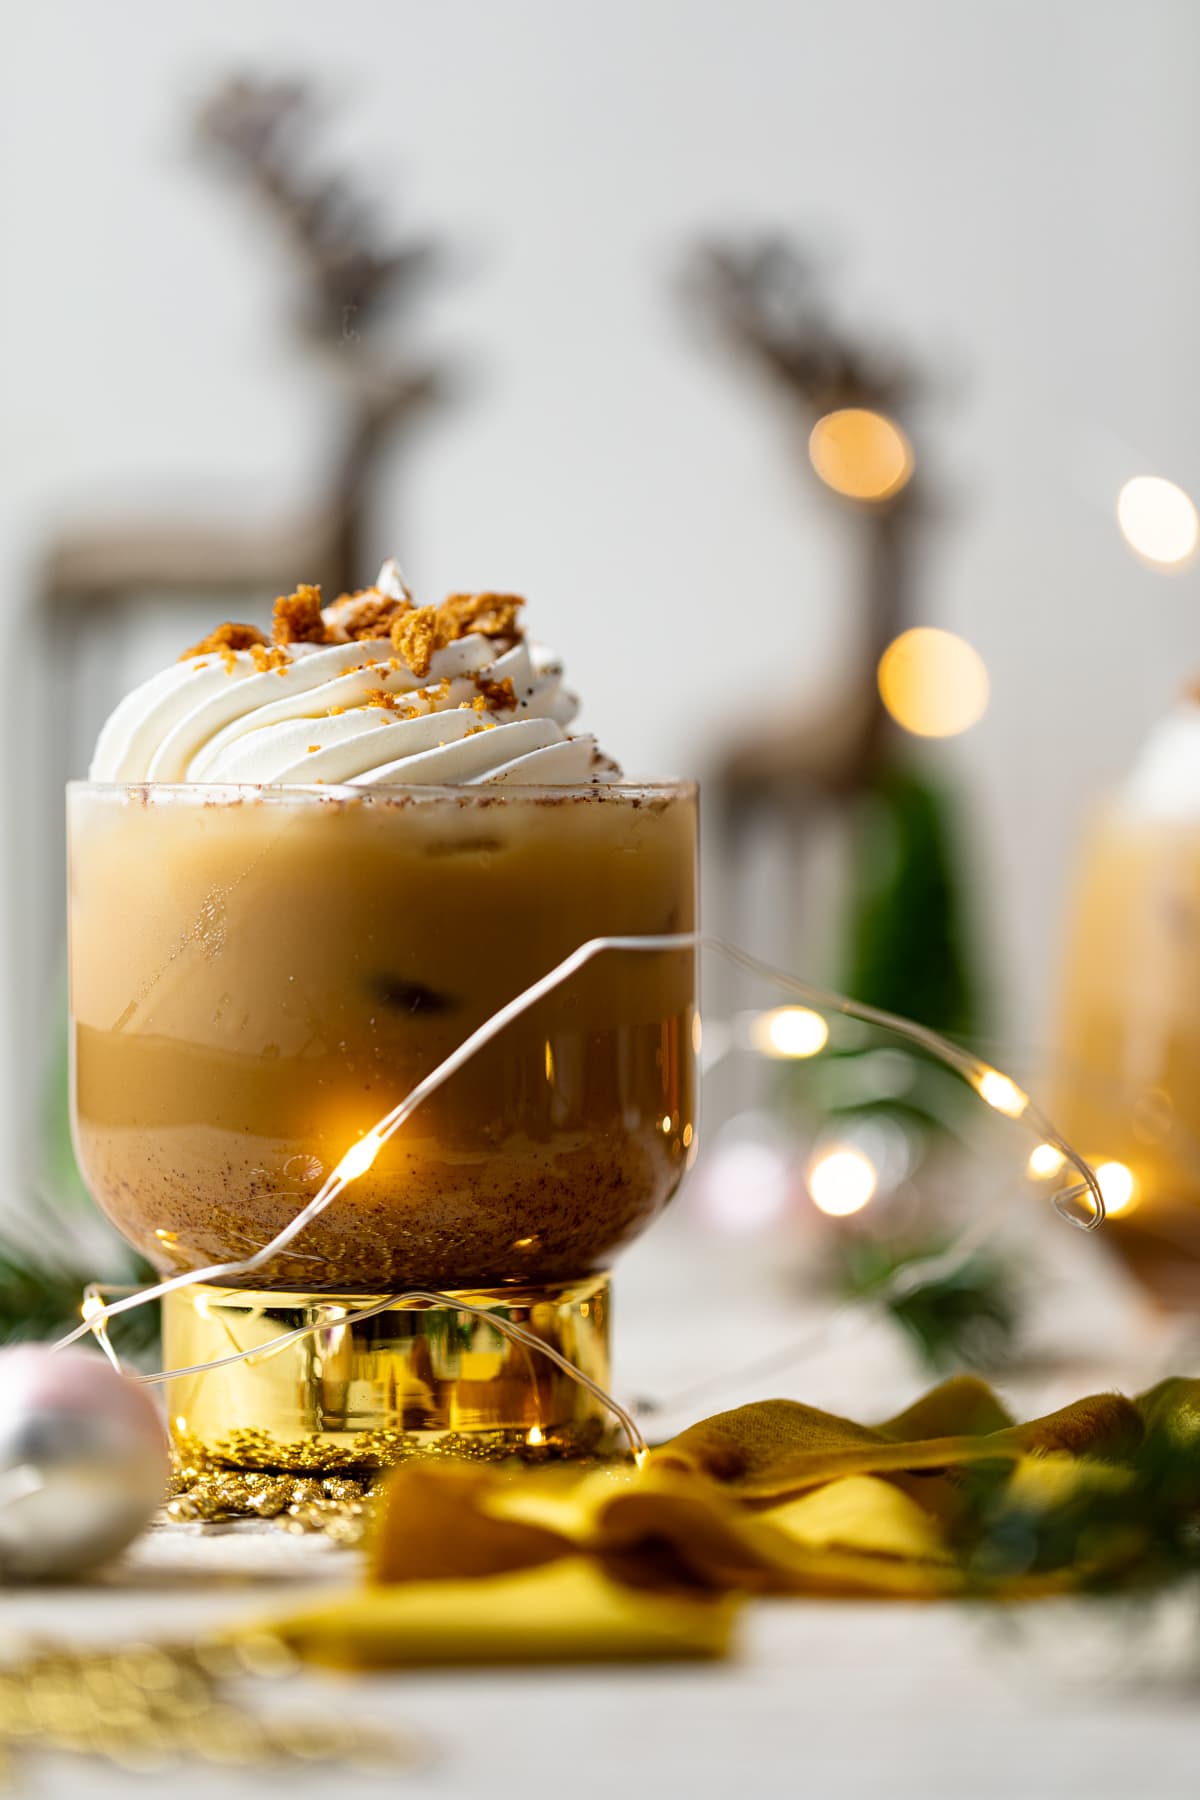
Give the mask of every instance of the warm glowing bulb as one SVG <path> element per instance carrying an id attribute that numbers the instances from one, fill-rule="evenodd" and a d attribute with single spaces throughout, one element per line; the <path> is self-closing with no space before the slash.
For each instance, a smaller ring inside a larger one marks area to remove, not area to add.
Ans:
<path id="1" fill-rule="evenodd" d="M 527 1445 L 533 1447 L 537 1447 L 545 1444 L 545 1438 L 542 1430 L 539 1426 L 535 1425 L 530 1428 L 527 1434 L 526 1441 Z"/>
<path id="2" fill-rule="evenodd" d="M 1135 1192 L 1135 1181 L 1131 1170 L 1121 1162 L 1113 1160 L 1099 1164 L 1094 1171 L 1104 1200 L 1106 1212 L 1110 1215 L 1118 1215 L 1128 1209 L 1133 1201 Z"/>
<path id="3" fill-rule="evenodd" d="M 371 1169 L 381 1149 L 383 1141 L 375 1131 L 370 1131 L 347 1151 L 333 1172 L 333 1178 L 341 1183 L 355 1180 Z"/>
<path id="4" fill-rule="evenodd" d="M 1147 562 L 1162 568 L 1176 567 L 1192 556 L 1200 536 L 1200 518 L 1190 496 L 1170 480 L 1154 476 L 1138 476 L 1126 482 L 1120 490 L 1117 501 L 1117 517 L 1120 530 L 1129 546 Z"/>
<path id="5" fill-rule="evenodd" d="M 890 497 L 904 487 L 913 472 L 913 454 L 907 437 L 895 422 L 878 412 L 860 408 L 844 408 L 830 412 L 817 420 L 810 435 L 809 454 L 814 470 L 823 482 L 840 494 L 856 500 L 879 501 Z"/>
<path id="6" fill-rule="evenodd" d="M 1027 1164 L 1027 1171 L 1030 1176 L 1037 1178 L 1048 1178 L 1058 1173 L 1065 1163 L 1065 1157 L 1054 1145 L 1044 1142 L 1037 1145 L 1030 1154 Z"/>
<path id="7" fill-rule="evenodd" d="M 879 693 L 889 714 L 904 729 L 917 736 L 944 737 L 960 734 L 978 722 L 987 709 L 990 687 L 986 666 L 976 649 L 954 633 L 929 627 L 917 627 L 900 634 L 884 652 L 877 670 Z"/>
<path id="8" fill-rule="evenodd" d="M 978 1077 L 977 1088 L 982 1099 L 995 1110 L 1014 1119 L 1022 1116 L 1029 1103 L 1028 1098 L 1011 1079 L 994 1069 L 987 1069 Z"/>
<path id="9" fill-rule="evenodd" d="M 750 1034 L 754 1048 L 765 1055 L 781 1058 L 806 1058 L 818 1054 L 828 1042 L 830 1027 L 821 1015 L 807 1008 L 796 1006 L 784 1006 L 758 1015 L 751 1023 Z"/>
<path id="10" fill-rule="evenodd" d="M 807 1181 L 810 1196 L 818 1209 L 830 1216 L 843 1217 L 858 1212 L 870 1202 L 876 1192 L 878 1177 L 874 1163 L 861 1151 L 851 1148 L 840 1148 L 824 1153 L 808 1170 Z"/>

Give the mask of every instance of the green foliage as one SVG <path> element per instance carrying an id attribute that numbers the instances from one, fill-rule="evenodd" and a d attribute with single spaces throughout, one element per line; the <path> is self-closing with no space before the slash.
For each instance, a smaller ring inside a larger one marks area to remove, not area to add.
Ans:
<path id="1" fill-rule="evenodd" d="M 40 1241 L 33 1243 L 23 1234 L 0 1239 L 0 1345 L 29 1341 L 49 1341 L 61 1336 L 79 1323 L 82 1290 L 97 1277 L 93 1266 L 85 1270 L 72 1259 Z M 134 1359 L 155 1353 L 159 1337 L 159 1308 L 152 1305 L 135 1310 L 112 1326 L 111 1336 L 119 1352 Z M 143 1285 L 156 1279 L 155 1272 L 144 1260 L 126 1252 L 123 1262 L 114 1262 L 114 1280 L 123 1285 Z"/>
<path id="2" fill-rule="evenodd" d="M 983 1011 L 967 908 L 957 816 L 949 793 L 910 767 L 898 765 L 883 768 L 875 777 L 856 823 L 846 909 L 847 919 L 840 986 L 855 999 L 915 1021 L 963 1042 L 979 1032 Z M 916 1133 L 955 1131 L 974 1101 L 960 1082 L 931 1057 L 877 1033 L 866 1051 L 849 1045 L 783 1074 L 790 1100 L 816 1108 L 823 1118 L 890 1118 Z M 900 1072 L 891 1093 L 874 1092 L 879 1048 L 886 1043 Z"/>
<path id="3" fill-rule="evenodd" d="M 1019 1314 L 1013 1274 L 1000 1259 L 979 1252 L 949 1270 L 907 1283 L 902 1278 L 907 1270 L 916 1274 L 922 1264 L 940 1257 L 947 1246 L 939 1241 L 900 1251 L 877 1240 L 854 1237 L 836 1244 L 835 1284 L 843 1298 L 879 1303 L 912 1343 L 924 1365 L 940 1375 L 962 1367 L 995 1367 L 1006 1359 L 1013 1347 Z"/>
<path id="4" fill-rule="evenodd" d="M 101 1278 L 118 1285 L 143 1286 L 158 1279 L 152 1266 L 126 1246 L 100 1216 L 85 1186 L 74 1154 L 70 1124 L 69 1038 L 64 991 L 44 1100 L 40 1160 L 44 1188 L 55 1198 L 24 1206 L 0 1233 L 0 1345 L 59 1338 L 79 1323 L 81 1298 L 86 1285 Z M 109 1336 L 120 1354 L 133 1360 L 156 1357 L 160 1334 L 159 1307 L 149 1304 L 112 1323 Z"/>
<path id="5" fill-rule="evenodd" d="M 1021 1490 L 983 1483 L 974 1496 L 972 1571 L 982 1586 L 1001 1578 L 1069 1569 L 1077 1571 L 1083 1590 L 1102 1593 L 1162 1586 L 1200 1575 L 1200 1408 L 1197 1404 L 1198 1383 L 1172 1378 L 1138 1402 L 1146 1417 L 1146 1432 L 1131 1457 L 1115 1462 L 1080 1462 L 1077 1477 L 1050 1503 L 1037 1505 Z"/>
<path id="6" fill-rule="evenodd" d="M 852 997 L 916 1020 L 955 1038 L 968 1038 L 979 1029 L 980 1000 L 966 926 L 958 826 L 949 793 L 909 767 L 893 765 L 875 777 L 857 832 L 851 890 L 844 985 Z"/>

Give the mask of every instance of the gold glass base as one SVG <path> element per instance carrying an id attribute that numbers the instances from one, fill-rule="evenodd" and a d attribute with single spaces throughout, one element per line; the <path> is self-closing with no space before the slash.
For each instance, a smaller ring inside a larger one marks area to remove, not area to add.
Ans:
<path id="1" fill-rule="evenodd" d="M 387 1296 L 266 1292 L 201 1286 L 172 1293 L 163 1302 L 164 1367 L 183 1370 L 261 1347 L 261 1354 L 198 1374 L 179 1374 L 165 1387 L 171 1431 L 177 1450 L 234 1468 L 281 1471 L 375 1470 L 422 1452 L 497 1458 L 518 1452 L 532 1458 L 593 1453 L 607 1437 L 612 1422 L 595 1398 L 539 1352 L 506 1338 L 493 1324 L 453 1307 L 390 1307 L 369 1318 L 346 1318 Z M 455 1294 L 450 1298 L 487 1308 L 531 1331 L 606 1389 L 609 1383 L 609 1283 L 604 1275 L 575 1284 Z M 272 1341 L 309 1326 L 318 1328 L 274 1347 Z"/>

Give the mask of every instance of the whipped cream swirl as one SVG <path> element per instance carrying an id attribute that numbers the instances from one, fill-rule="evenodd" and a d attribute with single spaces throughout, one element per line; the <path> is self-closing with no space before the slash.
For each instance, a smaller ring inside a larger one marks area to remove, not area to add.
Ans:
<path id="1" fill-rule="evenodd" d="M 401 654 L 382 620 L 381 634 L 346 642 L 305 641 L 201 649 L 142 683 L 119 704 L 100 732 L 89 772 L 91 781 L 120 783 L 387 784 L 584 784 L 614 779 L 618 772 L 598 751 L 593 736 L 568 732 L 579 702 L 564 686 L 562 664 L 552 651 L 517 634 L 499 638 L 470 630 L 422 656 Z M 347 608 L 382 600 L 413 612 L 395 564 L 388 561 L 373 589 L 324 610 L 320 616 L 334 637 Z"/>

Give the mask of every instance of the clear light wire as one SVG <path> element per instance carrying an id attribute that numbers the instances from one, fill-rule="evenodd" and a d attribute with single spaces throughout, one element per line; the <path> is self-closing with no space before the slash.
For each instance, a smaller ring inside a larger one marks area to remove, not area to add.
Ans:
<path id="1" fill-rule="evenodd" d="M 1092 1231 L 1105 1217 L 1104 1199 L 1092 1168 L 1009 1077 L 929 1028 L 809 984 L 721 938 L 692 933 L 599 936 L 584 943 L 484 1021 L 347 1151 L 317 1192 L 271 1240 L 247 1258 L 177 1275 L 107 1303 L 94 1290 L 85 1301 L 83 1322 L 52 1346 L 57 1352 L 92 1334 L 113 1365 L 120 1366 L 104 1329 L 112 1318 L 189 1287 L 238 1281 L 264 1267 L 298 1238 L 352 1182 L 368 1171 L 383 1147 L 419 1106 L 516 1020 L 601 955 L 611 953 L 654 954 L 705 950 L 770 981 L 808 1006 L 882 1028 L 912 1043 L 957 1072 L 989 1106 L 1008 1118 L 1025 1121 L 1041 1140 L 1054 1145 L 1081 1180 L 1052 1194 L 1052 1205 L 1070 1224 Z M 410 1289 L 370 1307 L 370 1314 L 410 1303 L 444 1305 L 479 1315 L 512 1339 L 543 1354 L 597 1398 L 623 1426 L 636 1455 L 645 1451 L 644 1440 L 630 1413 L 574 1365 L 533 1334 L 484 1308 L 470 1307 L 447 1295 Z M 265 1353 L 270 1344 L 186 1371 L 191 1374 Z M 323 1328 L 318 1323 L 285 1335 L 275 1346 Z M 163 1382 L 184 1371 L 162 1371 L 151 1379 Z M 1090 1213 L 1076 1210 L 1086 1196 L 1091 1201 Z"/>
<path id="2" fill-rule="evenodd" d="M 865 1316 L 876 1315 L 894 1301 L 905 1297 L 930 1282 L 952 1280 L 994 1232 L 1002 1203 L 993 1202 L 947 1246 L 901 1265 L 865 1298 L 843 1301 L 823 1320 L 800 1337 L 757 1358 L 691 1384 L 668 1396 L 638 1401 L 635 1410 L 645 1418 L 672 1415 L 749 1380 L 771 1376 L 789 1368 L 818 1350 L 827 1349 L 846 1335 L 846 1327 L 862 1326 Z"/>
<path id="3" fill-rule="evenodd" d="M 526 1328 L 485 1308 L 435 1290 L 405 1289 L 359 1308 L 348 1307 L 335 1322 L 338 1328 L 360 1323 L 388 1311 L 430 1306 L 440 1307 L 474 1316 L 526 1350 L 539 1351 L 599 1401 L 616 1418 L 626 1436 L 635 1459 L 640 1464 L 649 1449 L 635 1420 L 625 1407 L 562 1354 Z M 331 1327 L 321 1322 L 300 1326 L 271 1338 L 264 1343 L 199 1364 L 148 1373 L 123 1371 L 101 1324 L 98 1329 L 111 1362 L 138 1385 L 158 1385 L 171 1380 L 203 1374 L 237 1363 L 252 1365 L 269 1359 L 292 1343 Z M 86 1290 L 88 1296 L 100 1301 L 102 1289 L 95 1283 Z"/>

